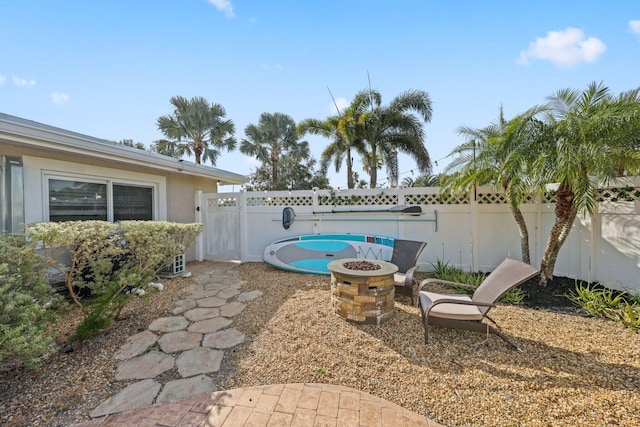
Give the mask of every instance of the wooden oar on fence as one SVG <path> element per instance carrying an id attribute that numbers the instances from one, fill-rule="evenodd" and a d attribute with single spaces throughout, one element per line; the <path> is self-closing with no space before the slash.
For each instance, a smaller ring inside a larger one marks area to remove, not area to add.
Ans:
<path id="1" fill-rule="evenodd" d="M 318 212 L 314 211 L 313 214 L 324 214 L 347 213 L 391 213 L 408 214 L 412 214 L 417 215 L 422 213 L 422 208 L 417 205 L 397 205 L 390 208 L 385 209 L 351 210 L 342 210 L 334 209 L 330 211 L 320 211 Z"/>
<path id="2" fill-rule="evenodd" d="M 323 212 L 315 212 L 308 214 L 300 214 L 303 215 L 320 215 L 329 214 L 352 213 L 386 213 L 407 214 L 413 216 L 420 216 L 422 212 L 421 206 L 411 205 L 398 205 L 388 209 L 378 210 L 335 210 Z M 377 221 L 395 221 L 418 222 L 434 222 L 436 233 L 438 226 L 438 220 L 437 211 L 434 209 L 434 218 L 347 218 L 343 217 L 337 218 L 300 218 L 299 221 Z M 292 207 L 284 207 L 281 219 L 274 219 L 274 221 L 282 221 L 283 228 L 288 229 L 297 217 Z"/>

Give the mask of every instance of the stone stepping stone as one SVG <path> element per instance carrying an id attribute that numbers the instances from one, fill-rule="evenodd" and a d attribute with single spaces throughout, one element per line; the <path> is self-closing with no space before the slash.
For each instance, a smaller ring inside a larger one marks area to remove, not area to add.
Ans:
<path id="1" fill-rule="evenodd" d="M 204 298 L 197 300 L 197 305 L 200 307 L 219 307 L 225 304 L 226 303 L 226 299 L 224 299 L 216 297 L 210 297 L 208 298 Z"/>
<path id="2" fill-rule="evenodd" d="M 127 342 L 125 343 L 115 355 L 115 359 L 120 360 L 128 360 L 143 353 L 151 347 L 158 339 L 157 335 L 147 330 L 139 333 L 128 338 Z"/>
<path id="3" fill-rule="evenodd" d="M 151 405 L 154 399 L 157 395 L 162 385 L 151 378 L 146 380 L 140 381 L 128 386 L 117 394 L 107 399 L 92 411 L 89 415 L 93 418 L 101 417 L 107 415 L 144 407 Z"/>
<path id="4" fill-rule="evenodd" d="M 176 361 L 176 365 L 181 376 L 187 378 L 195 375 L 216 372 L 220 369 L 220 365 L 223 357 L 223 352 L 219 350 L 214 350 L 200 347 L 198 348 L 186 351 L 180 354 Z"/>
<path id="5" fill-rule="evenodd" d="M 225 328 L 231 324 L 232 320 L 225 317 L 215 317 L 217 318 L 208 319 L 196 322 L 187 328 L 191 332 L 207 333 L 211 333 L 221 329 Z"/>
<path id="6" fill-rule="evenodd" d="M 172 353 L 180 351 L 189 350 L 200 346 L 203 336 L 201 333 L 182 331 L 178 331 L 165 334 L 158 340 L 158 342 L 163 352 L 168 353 Z"/>
<path id="7" fill-rule="evenodd" d="M 246 304 L 239 302 L 232 302 L 225 305 L 220 308 L 220 315 L 226 317 L 231 317 L 235 316 L 241 312 L 246 308 Z"/>
<path id="8" fill-rule="evenodd" d="M 220 310 L 217 308 L 194 308 L 182 314 L 188 319 L 195 322 L 198 321 L 212 318 L 220 316 Z"/>
<path id="9" fill-rule="evenodd" d="M 196 307 L 197 305 L 195 300 L 191 299 L 186 299 L 178 302 L 176 307 L 172 310 L 172 314 L 177 315 L 184 313 L 186 311 Z"/>
<path id="10" fill-rule="evenodd" d="M 203 285 L 204 288 L 208 290 L 215 290 L 220 291 L 228 288 L 228 285 L 227 285 L 223 283 L 215 282 L 210 282 L 212 283 L 207 283 Z"/>
<path id="11" fill-rule="evenodd" d="M 153 378 L 174 367 L 175 360 L 174 357 L 164 353 L 156 351 L 152 351 L 141 356 L 136 357 L 120 363 L 117 368 L 115 378 L 118 381 L 132 379 L 146 379 Z"/>
<path id="12" fill-rule="evenodd" d="M 190 378 L 171 381 L 166 384 L 156 399 L 156 403 L 166 402 L 178 399 L 190 397 L 212 392 L 218 390 L 216 386 L 210 378 L 204 375 L 198 375 L 198 376 Z"/>
<path id="13" fill-rule="evenodd" d="M 202 290 L 204 289 L 202 285 L 198 284 L 193 284 L 185 287 L 184 290 L 185 292 L 190 293 Z"/>
<path id="14" fill-rule="evenodd" d="M 234 282 L 227 285 L 230 288 L 240 289 L 245 283 L 246 285 L 246 281 L 245 281 L 238 280 Z"/>
<path id="15" fill-rule="evenodd" d="M 215 296 L 221 291 L 218 289 L 206 289 L 194 292 L 191 294 L 191 298 L 196 300 Z"/>
<path id="16" fill-rule="evenodd" d="M 259 290 L 255 290 L 253 291 L 245 292 L 241 294 L 237 297 L 237 301 L 240 302 L 246 302 L 251 301 L 263 295 L 263 291 Z"/>
<path id="17" fill-rule="evenodd" d="M 228 299 L 239 294 L 241 292 L 237 289 L 229 288 L 222 290 L 216 295 L 220 298 L 223 298 Z"/>
<path id="18" fill-rule="evenodd" d="M 206 347 L 220 349 L 225 349 L 233 347 L 244 342 L 245 338 L 244 334 L 234 328 L 230 328 L 222 330 L 204 336 L 202 347 Z"/>
<path id="19" fill-rule="evenodd" d="M 190 323 L 182 316 L 173 316 L 171 317 L 165 317 L 154 320 L 149 326 L 148 329 L 152 331 L 161 332 L 171 332 L 180 330 L 184 330 Z"/>

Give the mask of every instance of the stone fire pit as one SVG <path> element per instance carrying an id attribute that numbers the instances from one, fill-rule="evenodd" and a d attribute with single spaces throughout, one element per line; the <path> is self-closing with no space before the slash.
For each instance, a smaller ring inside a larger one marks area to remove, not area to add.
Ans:
<path id="1" fill-rule="evenodd" d="M 332 305 L 334 312 L 345 319 L 359 323 L 368 323 L 381 324 L 394 316 L 394 274 L 398 269 L 396 265 L 388 262 L 376 260 L 351 258 L 337 260 L 327 264 L 331 274 Z"/>

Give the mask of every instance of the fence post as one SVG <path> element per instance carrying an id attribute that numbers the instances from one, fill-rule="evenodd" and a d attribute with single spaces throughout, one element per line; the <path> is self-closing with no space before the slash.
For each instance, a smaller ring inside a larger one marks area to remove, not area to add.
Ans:
<path id="1" fill-rule="evenodd" d="M 469 254 L 470 259 L 469 262 L 469 270 L 476 272 L 481 264 L 481 261 L 478 256 L 479 252 L 478 249 L 480 241 L 478 241 L 479 235 L 478 231 L 479 227 L 479 219 L 477 197 L 477 193 L 478 189 L 474 183 L 473 188 L 469 195 L 470 205 L 470 210 L 469 212 L 470 216 L 469 220 L 470 220 L 469 226 L 470 230 L 469 243 L 470 247 Z"/>
<path id="2" fill-rule="evenodd" d="M 203 210 L 207 208 L 203 206 L 203 196 L 202 198 L 203 192 L 202 190 L 196 190 L 195 195 L 195 222 L 203 225 L 203 232 L 199 234 L 196 240 L 196 260 L 200 262 L 204 260 L 204 243 L 206 230 L 204 230 L 203 214 Z"/>
<path id="3" fill-rule="evenodd" d="M 241 189 L 236 198 L 236 206 L 238 210 L 239 220 L 240 247 L 240 258 L 241 262 L 247 262 L 247 254 L 249 245 L 248 241 L 247 230 L 247 220 L 246 195 L 245 191 Z"/>

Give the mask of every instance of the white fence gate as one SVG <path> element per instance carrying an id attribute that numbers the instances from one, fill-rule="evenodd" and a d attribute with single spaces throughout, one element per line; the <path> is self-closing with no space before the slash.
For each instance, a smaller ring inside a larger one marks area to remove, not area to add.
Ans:
<path id="1" fill-rule="evenodd" d="M 199 205 L 203 210 L 201 220 L 206 228 L 200 243 L 199 259 L 238 259 L 244 262 L 262 262 L 262 252 L 268 244 L 278 239 L 307 234 L 343 233 L 370 234 L 424 241 L 428 243 L 418 262 L 421 271 L 428 271 L 437 260 L 476 271 L 490 271 L 506 257 L 521 259 L 520 240 L 517 227 L 503 196 L 492 187 L 478 187 L 474 195 L 467 197 L 438 194 L 438 188 L 404 188 L 331 191 L 323 190 L 202 194 Z M 601 190 L 597 213 L 592 217 L 579 217 L 561 250 L 556 264 L 555 275 L 590 281 L 599 281 L 619 289 L 635 288 L 640 291 L 640 177 L 619 180 L 615 187 Z M 539 265 L 554 219 L 555 195 L 551 192 L 542 197 L 529 199 L 521 207 L 529 229 L 532 265 Z M 423 214 L 416 216 L 383 211 L 397 205 L 419 205 Z M 289 229 L 284 229 L 281 222 L 283 208 L 290 206 L 295 210 L 295 219 Z"/>
<path id="2" fill-rule="evenodd" d="M 242 258 L 240 239 L 241 239 L 240 212 L 240 206 L 236 204 L 236 197 L 233 193 L 225 194 L 220 193 L 218 194 L 202 194 L 199 208 L 203 210 L 202 221 L 205 230 L 203 234 L 204 240 L 203 257 L 199 256 L 200 259 L 224 260 L 237 260 Z"/>

